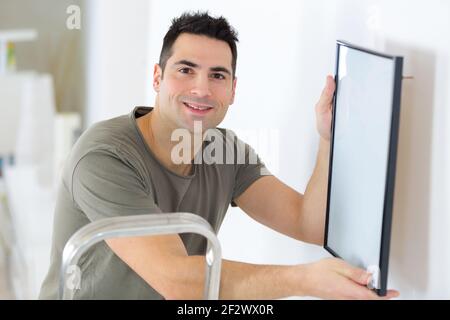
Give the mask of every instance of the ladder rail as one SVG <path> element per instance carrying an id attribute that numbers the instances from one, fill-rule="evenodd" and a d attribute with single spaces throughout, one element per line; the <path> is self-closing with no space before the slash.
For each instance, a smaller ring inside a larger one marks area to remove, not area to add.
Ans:
<path id="1" fill-rule="evenodd" d="M 187 233 L 195 233 L 205 237 L 208 243 L 206 253 L 206 278 L 204 292 L 205 299 L 212 300 L 217 300 L 219 295 L 221 264 L 222 253 L 220 243 L 214 231 L 211 226 L 206 220 L 199 216 L 191 213 L 184 212 L 168 213 L 130 216 L 107 218 L 89 223 L 73 234 L 64 247 L 60 274 L 59 293 L 60 299 L 73 299 L 74 291 L 80 287 L 68 281 L 73 280 L 72 273 L 80 269 L 76 267 L 80 258 L 89 248 L 105 239 L 130 237 Z M 81 280 L 81 274 L 79 274 L 78 282 Z"/>

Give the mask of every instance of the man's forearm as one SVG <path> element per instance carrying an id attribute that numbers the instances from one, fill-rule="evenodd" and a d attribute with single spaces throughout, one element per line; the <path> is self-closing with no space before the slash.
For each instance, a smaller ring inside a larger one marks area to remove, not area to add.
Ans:
<path id="1" fill-rule="evenodd" d="M 292 266 L 270 265 L 261 265 L 245 263 L 227 260 L 222 260 L 221 280 L 219 298 L 222 299 L 275 299 L 290 296 L 296 296 L 303 295 L 302 287 L 304 274 L 302 265 Z M 205 256 L 190 256 L 176 259 L 183 259 L 171 266 L 177 266 L 172 272 L 170 281 L 174 284 L 172 293 L 168 299 L 199 299 L 203 298 L 203 293 L 205 277 Z"/>
<path id="2" fill-rule="evenodd" d="M 330 142 L 321 138 L 315 167 L 304 194 L 303 202 L 303 206 L 301 211 L 300 224 L 304 240 L 311 243 L 322 245 L 324 238 L 324 232 L 325 216 L 327 197 L 328 174 L 329 166 L 329 156 Z"/>
<path id="3" fill-rule="evenodd" d="M 222 280 L 220 294 L 220 299 L 276 299 L 291 296 L 300 296 L 305 295 L 304 291 L 305 273 L 302 265 L 287 266 L 277 265 L 260 265 L 224 260 L 222 266 Z"/>

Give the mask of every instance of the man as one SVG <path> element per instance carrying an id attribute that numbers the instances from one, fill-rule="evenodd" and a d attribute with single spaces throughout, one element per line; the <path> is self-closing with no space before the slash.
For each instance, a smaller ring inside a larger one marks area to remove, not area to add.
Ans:
<path id="1" fill-rule="evenodd" d="M 231 139 L 230 131 L 217 127 L 233 102 L 236 88 L 236 34 L 224 18 L 212 18 L 206 13 L 185 14 L 174 20 L 164 39 L 159 63 L 154 66 L 153 86 L 157 94 L 154 108 L 136 108 L 131 114 L 98 123 L 85 132 L 74 147 L 65 168 L 56 206 L 51 266 L 41 290 L 41 298 L 57 298 L 58 278 L 63 247 L 71 235 L 87 223 L 106 217 L 167 212 L 191 212 L 206 218 L 217 232 L 230 204 L 239 207 L 256 220 L 275 230 L 299 240 L 320 245 L 323 240 L 331 114 L 331 104 L 335 82 L 328 76 L 326 86 L 316 107 L 317 125 L 321 138 L 316 167 L 304 195 L 300 194 L 270 174 L 251 147 L 238 140 Z M 205 278 L 204 269 L 205 240 L 195 234 L 174 235 L 113 239 L 98 244 L 80 260 L 81 286 L 75 293 L 75 299 L 202 299 Z M 366 287 L 370 275 L 337 259 L 331 258 L 310 264 L 289 266 L 259 265 L 223 260 L 221 278 L 220 299 L 269 299 L 290 296 L 315 296 L 325 298 L 349 298 L 376 299 L 376 295 Z M 257 159 L 254 163 L 208 163 L 195 161 L 209 145 L 203 134 L 208 129 L 221 136 L 226 146 L 246 155 L 246 159 Z M 179 142 L 172 140 L 172 134 L 179 129 L 189 130 L 191 140 L 188 161 L 174 161 L 174 149 Z M 398 292 L 390 291 L 387 298 L 395 297 Z M 202 126 L 202 131 L 195 130 L 198 123 Z M 199 137 L 203 143 L 194 143 Z"/>

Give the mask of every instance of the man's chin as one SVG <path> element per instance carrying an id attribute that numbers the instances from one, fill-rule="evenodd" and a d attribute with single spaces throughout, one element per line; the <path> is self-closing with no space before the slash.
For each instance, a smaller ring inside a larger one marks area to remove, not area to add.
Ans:
<path id="1" fill-rule="evenodd" d="M 199 132 L 203 133 L 207 130 L 211 128 L 215 128 L 217 126 L 211 125 L 208 121 L 202 120 L 190 120 L 180 124 L 179 128 L 182 129 L 186 130 L 191 134 L 198 134 Z"/>
<path id="2" fill-rule="evenodd" d="M 198 134 L 199 132 L 203 133 L 212 128 L 215 128 L 215 126 L 213 126 L 206 121 L 202 121 L 198 120 L 193 123 L 192 123 L 187 127 L 185 128 L 192 134 Z"/>

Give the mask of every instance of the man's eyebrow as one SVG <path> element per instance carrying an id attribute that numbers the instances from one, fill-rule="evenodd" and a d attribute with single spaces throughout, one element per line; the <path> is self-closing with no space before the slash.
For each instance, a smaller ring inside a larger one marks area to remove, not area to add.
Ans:
<path id="1" fill-rule="evenodd" d="M 211 71 L 220 72 L 224 72 L 230 75 L 231 77 L 231 73 L 227 68 L 218 66 L 219 67 L 214 67 L 210 68 Z"/>
<path id="2" fill-rule="evenodd" d="M 199 67 L 199 65 L 187 60 L 180 60 L 176 62 L 175 61 L 174 65 L 185 65 L 195 68 Z"/>
<path id="3" fill-rule="evenodd" d="M 180 60 L 176 62 L 175 61 L 174 65 L 185 65 L 195 68 L 201 67 L 199 65 L 193 62 L 186 60 Z M 221 66 L 218 66 L 210 68 L 211 71 L 218 72 L 224 72 L 230 75 L 231 75 L 231 72 L 226 68 Z"/>

